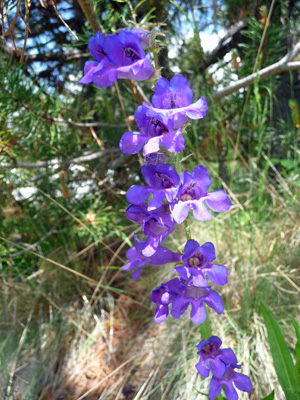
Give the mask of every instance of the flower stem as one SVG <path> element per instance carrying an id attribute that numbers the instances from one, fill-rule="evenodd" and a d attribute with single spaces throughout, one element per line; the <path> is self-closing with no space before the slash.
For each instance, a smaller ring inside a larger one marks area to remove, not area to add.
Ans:
<path id="1" fill-rule="evenodd" d="M 186 219 L 184 222 L 184 224 L 185 232 L 187 240 L 190 240 L 191 238 L 191 232 L 190 227 Z"/>

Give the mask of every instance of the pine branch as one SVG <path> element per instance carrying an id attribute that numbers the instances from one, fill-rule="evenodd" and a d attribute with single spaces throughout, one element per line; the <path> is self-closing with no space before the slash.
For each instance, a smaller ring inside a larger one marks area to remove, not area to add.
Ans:
<path id="1" fill-rule="evenodd" d="M 300 52 L 300 42 L 294 46 L 294 47 L 290 52 L 279 61 L 263 69 L 237 81 L 224 88 L 221 89 L 215 92 L 207 102 L 211 104 L 211 100 L 218 100 L 224 97 L 237 91 L 242 88 L 248 87 L 254 83 L 257 78 L 260 81 L 264 80 L 270 77 L 281 73 L 285 71 L 300 70 L 300 61 L 292 61 Z"/>

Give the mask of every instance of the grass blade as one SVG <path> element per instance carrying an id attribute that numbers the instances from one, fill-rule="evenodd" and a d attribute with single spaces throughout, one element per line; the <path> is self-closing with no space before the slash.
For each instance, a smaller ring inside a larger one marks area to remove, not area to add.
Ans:
<path id="1" fill-rule="evenodd" d="M 294 366 L 290 352 L 281 332 L 281 331 L 277 322 L 273 316 L 263 303 L 261 303 L 261 308 L 263 316 L 267 330 L 268 335 L 268 339 L 276 373 L 280 384 L 286 396 L 287 400 L 300 400 L 300 386 L 294 378 L 293 374 L 294 370 Z"/>
<path id="2" fill-rule="evenodd" d="M 296 335 L 297 340 L 294 353 L 296 360 L 296 366 L 295 364 L 293 375 L 295 379 L 299 384 L 300 382 L 300 331 L 299 326 L 296 321 L 295 319 L 292 319 Z"/>

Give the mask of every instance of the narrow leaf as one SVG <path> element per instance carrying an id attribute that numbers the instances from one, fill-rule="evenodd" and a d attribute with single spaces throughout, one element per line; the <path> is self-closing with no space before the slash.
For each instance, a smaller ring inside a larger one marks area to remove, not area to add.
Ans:
<path id="1" fill-rule="evenodd" d="M 274 398 L 275 393 L 274 390 L 273 390 L 270 394 L 263 398 L 262 400 L 273 400 Z"/>
<path id="2" fill-rule="evenodd" d="M 292 319 L 296 335 L 297 340 L 294 353 L 296 360 L 296 364 L 294 368 L 293 375 L 296 381 L 300 384 L 300 331 L 299 326 L 296 321 L 295 319 Z"/>
<path id="3" fill-rule="evenodd" d="M 290 352 L 281 332 L 278 324 L 276 320 L 263 303 L 261 303 L 261 308 L 263 316 L 267 330 L 268 335 L 268 339 L 273 360 L 276 373 L 280 384 L 286 396 L 287 400 L 300 400 L 300 386 L 294 378 L 293 374 L 294 366 Z"/>

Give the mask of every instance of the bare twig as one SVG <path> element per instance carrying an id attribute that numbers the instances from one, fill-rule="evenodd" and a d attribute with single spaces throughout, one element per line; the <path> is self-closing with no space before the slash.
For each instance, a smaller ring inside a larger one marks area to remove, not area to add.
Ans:
<path id="1" fill-rule="evenodd" d="M 60 15 L 57 9 L 56 4 L 56 0 L 50 0 L 50 3 L 53 7 L 57 16 L 64 25 L 73 36 L 79 41 L 79 38 L 77 36 L 71 29 L 68 25 L 63 19 Z"/>
<path id="2" fill-rule="evenodd" d="M 51 229 L 36 242 L 30 245 L 26 245 L 26 248 L 15 253 L 9 254 L 8 256 L 9 258 L 13 258 L 21 255 L 31 250 L 33 250 L 41 243 L 52 233 L 53 233 L 61 221 L 60 219 L 59 221 L 57 221 Z M 25 243 L 22 244 L 25 246 Z"/>
<path id="3" fill-rule="evenodd" d="M 46 161 L 40 161 L 35 163 L 27 162 L 5 163 L 0 163 L 0 168 L 26 168 L 30 169 L 41 168 L 45 168 L 50 167 L 56 165 L 60 165 L 79 164 L 89 162 L 96 159 L 101 159 L 103 156 L 121 152 L 119 149 L 109 149 L 107 150 L 101 151 L 84 155 L 83 156 L 71 159 L 54 159 Z"/>
<path id="4" fill-rule="evenodd" d="M 94 32 L 95 33 L 99 31 L 101 31 L 103 35 L 105 33 L 103 28 L 97 18 L 91 4 L 89 0 L 78 0 L 79 3 L 83 12 L 90 24 Z"/>
<path id="5" fill-rule="evenodd" d="M 95 127 L 101 127 L 120 128 L 127 128 L 128 126 L 128 124 L 114 124 L 103 122 L 91 121 L 93 122 L 87 122 L 85 123 L 72 121 L 71 119 L 65 120 L 63 119 L 53 118 L 53 121 L 59 124 L 65 125 L 64 124 L 75 126 L 78 127 L 88 128 Z"/>
<path id="6" fill-rule="evenodd" d="M 237 81 L 226 87 L 219 90 L 214 93 L 208 101 L 209 104 L 213 100 L 218 100 L 224 97 L 237 91 L 241 88 L 247 87 L 251 85 L 258 79 L 261 81 L 266 79 L 270 77 L 281 73 L 285 71 L 296 70 L 300 70 L 300 61 L 291 62 L 300 52 L 300 41 L 290 52 L 279 61 L 259 71 Z"/>

